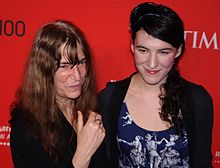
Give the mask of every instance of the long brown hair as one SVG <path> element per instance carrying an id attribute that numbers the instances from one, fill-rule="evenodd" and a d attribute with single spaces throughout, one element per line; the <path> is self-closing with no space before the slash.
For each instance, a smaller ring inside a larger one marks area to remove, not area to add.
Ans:
<path id="1" fill-rule="evenodd" d="M 45 25 L 38 31 L 33 42 L 32 48 L 27 61 L 24 77 L 20 87 L 17 92 L 16 100 L 12 105 L 11 110 L 12 122 L 17 116 L 13 112 L 14 107 L 19 107 L 27 120 L 35 121 L 36 124 L 30 124 L 30 131 L 34 138 L 40 140 L 44 148 L 53 159 L 57 160 L 61 154 L 64 148 L 66 142 L 59 142 L 59 136 L 63 129 L 60 116 L 60 110 L 56 101 L 56 91 L 54 87 L 54 74 L 59 66 L 61 58 L 60 48 L 64 43 L 68 50 L 68 60 L 73 63 L 77 59 L 77 47 L 81 47 L 86 59 L 86 65 L 87 73 L 82 87 L 81 94 L 78 98 L 74 100 L 73 118 L 76 119 L 77 115 L 76 111 L 81 110 L 86 121 L 90 109 L 91 110 L 95 110 L 97 106 L 96 94 L 97 92 L 96 82 L 92 62 L 91 52 L 85 37 L 83 33 L 73 24 L 67 21 L 60 20 Z"/>

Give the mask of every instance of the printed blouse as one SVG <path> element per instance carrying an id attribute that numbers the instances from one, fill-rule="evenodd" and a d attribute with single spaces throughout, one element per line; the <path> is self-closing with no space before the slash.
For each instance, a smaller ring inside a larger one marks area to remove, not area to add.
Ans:
<path id="1" fill-rule="evenodd" d="M 152 131 L 146 130 L 136 125 L 128 111 L 125 100 L 124 100 L 121 110 L 118 123 L 118 128 L 117 139 L 119 151 L 119 167 L 122 168 L 189 168 L 189 162 L 188 145 L 187 136 L 185 128 L 183 128 L 183 135 L 181 136 L 175 134 L 175 127 L 171 127 L 168 129 L 160 131 Z"/>

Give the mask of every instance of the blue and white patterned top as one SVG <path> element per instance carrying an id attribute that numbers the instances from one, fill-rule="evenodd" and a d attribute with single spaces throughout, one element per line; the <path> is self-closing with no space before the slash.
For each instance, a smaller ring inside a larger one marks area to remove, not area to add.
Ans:
<path id="1" fill-rule="evenodd" d="M 129 113 L 125 101 L 123 103 L 119 117 L 118 126 L 118 131 L 117 138 L 119 150 L 119 167 L 122 168 L 190 168 L 189 163 L 188 146 L 187 135 L 184 127 L 183 131 L 183 136 L 179 136 L 175 134 L 175 129 L 176 128 L 172 127 L 166 130 L 160 131 L 149 131 L 142 128 L 136 125 L 133 121 Z"/>

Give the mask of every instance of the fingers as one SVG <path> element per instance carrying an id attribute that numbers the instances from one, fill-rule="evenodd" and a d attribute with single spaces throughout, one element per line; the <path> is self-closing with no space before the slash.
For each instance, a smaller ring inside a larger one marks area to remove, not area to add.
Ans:
<path id="1" fill-rule="evenodd" d="M 94 121 L 99 127 L 100 133 L 99 131 L 98 138 L 103 139 L 104 139 L 105 135 L 105 130 L 102 122 L 102 118 L 101 115 L 97 114 L 95 118 L 95 121 Z"/>
<path id="2" fill-rule="evenodd" d="M 89 114 L 88 121 L 86 122 L 94 122 L 96 117 L 97 113 L 91 111 Z"/>
<path id="3" fill-rule="evenodd" d="M 102 122 L 101 115 L 96 115 L 95 119 L 95 123 L 96 123 L 100 126 L 102 126 Z"/>
<path id="4" fill-rule="evenodd" d="M 91 111 L 88 119 L 88 123 L 90 123 L 99 129 L 98 130 L 98 131 L 96 135 L 99 137 L 97 138 L 101 138 L 101 139 L 105 137 L 105 131 L 102 121 L 102 116 L 99 114 L 92 111 Z"/>
<path id="5" fill-rule="evenodd" d="M 98 114 L 94 112 L 90 112 L 87 122 L 83 126 L 83 119 L 82 114 L 79 110 L 78 112 L 77 129 L 77 150 L 80 154 L 82 156 L 88 156 L 88 158 L 92 158 L 91 157 L 100 145 L 102 142 L 105 136 L 105 130 L 102 123 L 101 119 L 101 115 Z"/>
<path id="6" fill-rule="evenodd" d="M 97 120 L 101 120 L 102 119 L 101 115 L 96 113 L 95 119 Z"/>
<path id="7" fill-rule="evenodd" d="M 89 119 L 88 117 L 88 122 L 92 122 L 93 123 L 94 122 L 100 126 L 104 124 L 102 124 L 102 119 L 101 115 L 98 114 L 94 112 L 90 112 Z"/>
<path id="8" fill-rule="evenodd" d="M 81 111 L 76 112 L 78 113 L 77 126 L 76 130 L 78 134 L 80 131 L 81 133 L 81 131 L 83 127 L 83 117 Z"/>
<path id="9" fill-rule="evenodd" d="M 103 126 L 101 124 L 100 129 L 101 129 L 101 133 L 99 135 L 98 133 L 98 138 L 103 140 L 105 136 L 105 130 Z"/>
<path id="10" fill-rule="evenodd" d="M 98 114 L 92 111 L 90 113 L 87 121 L 84 126 L 83 119 L 83 117 L 81 111 L 78 111 L 77 130 L 76 128 L 77 134 L 79 134 L 82 130 L 84 133 L 87 132 L 86 130 L 88 130 L 88 133 L 89 131 L 91 135 L 93 133 L 100 138 L 101 138 L 105 136 L 105 130 L 102 122 L 102 118 L 101 115 Z"/>

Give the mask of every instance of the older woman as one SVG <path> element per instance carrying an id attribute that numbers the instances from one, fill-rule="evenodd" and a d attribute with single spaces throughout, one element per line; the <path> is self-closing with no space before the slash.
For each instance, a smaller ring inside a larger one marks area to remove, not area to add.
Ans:
<path id="1" fill-rule="evenodd" d="M 24 78 L 20 88 L 18 91 L 16 100 L 12 105 L 11 119 L 10 122 L 12 127 L 10 140 L 12 157 L 15 167 L 26 168 L 47 168 L 52 167 L 67 168 L 71 167 L 82 168 L 90 166 L 96 168 L 96 162 L 91 158 L 103 140 L 105 135 L 105 131 L 101 121 L 101 116 L 93 111 L 97 109 L 96 92 L 96 82 L 92 64 L 92 58 L 90 52 L 89 47 L 83 34 L 75 25 L 67 21 L 55 21 L 55 22 L 44 25 L 38 32 L 34 40 L 32 47 L 26 66 Z"/>

